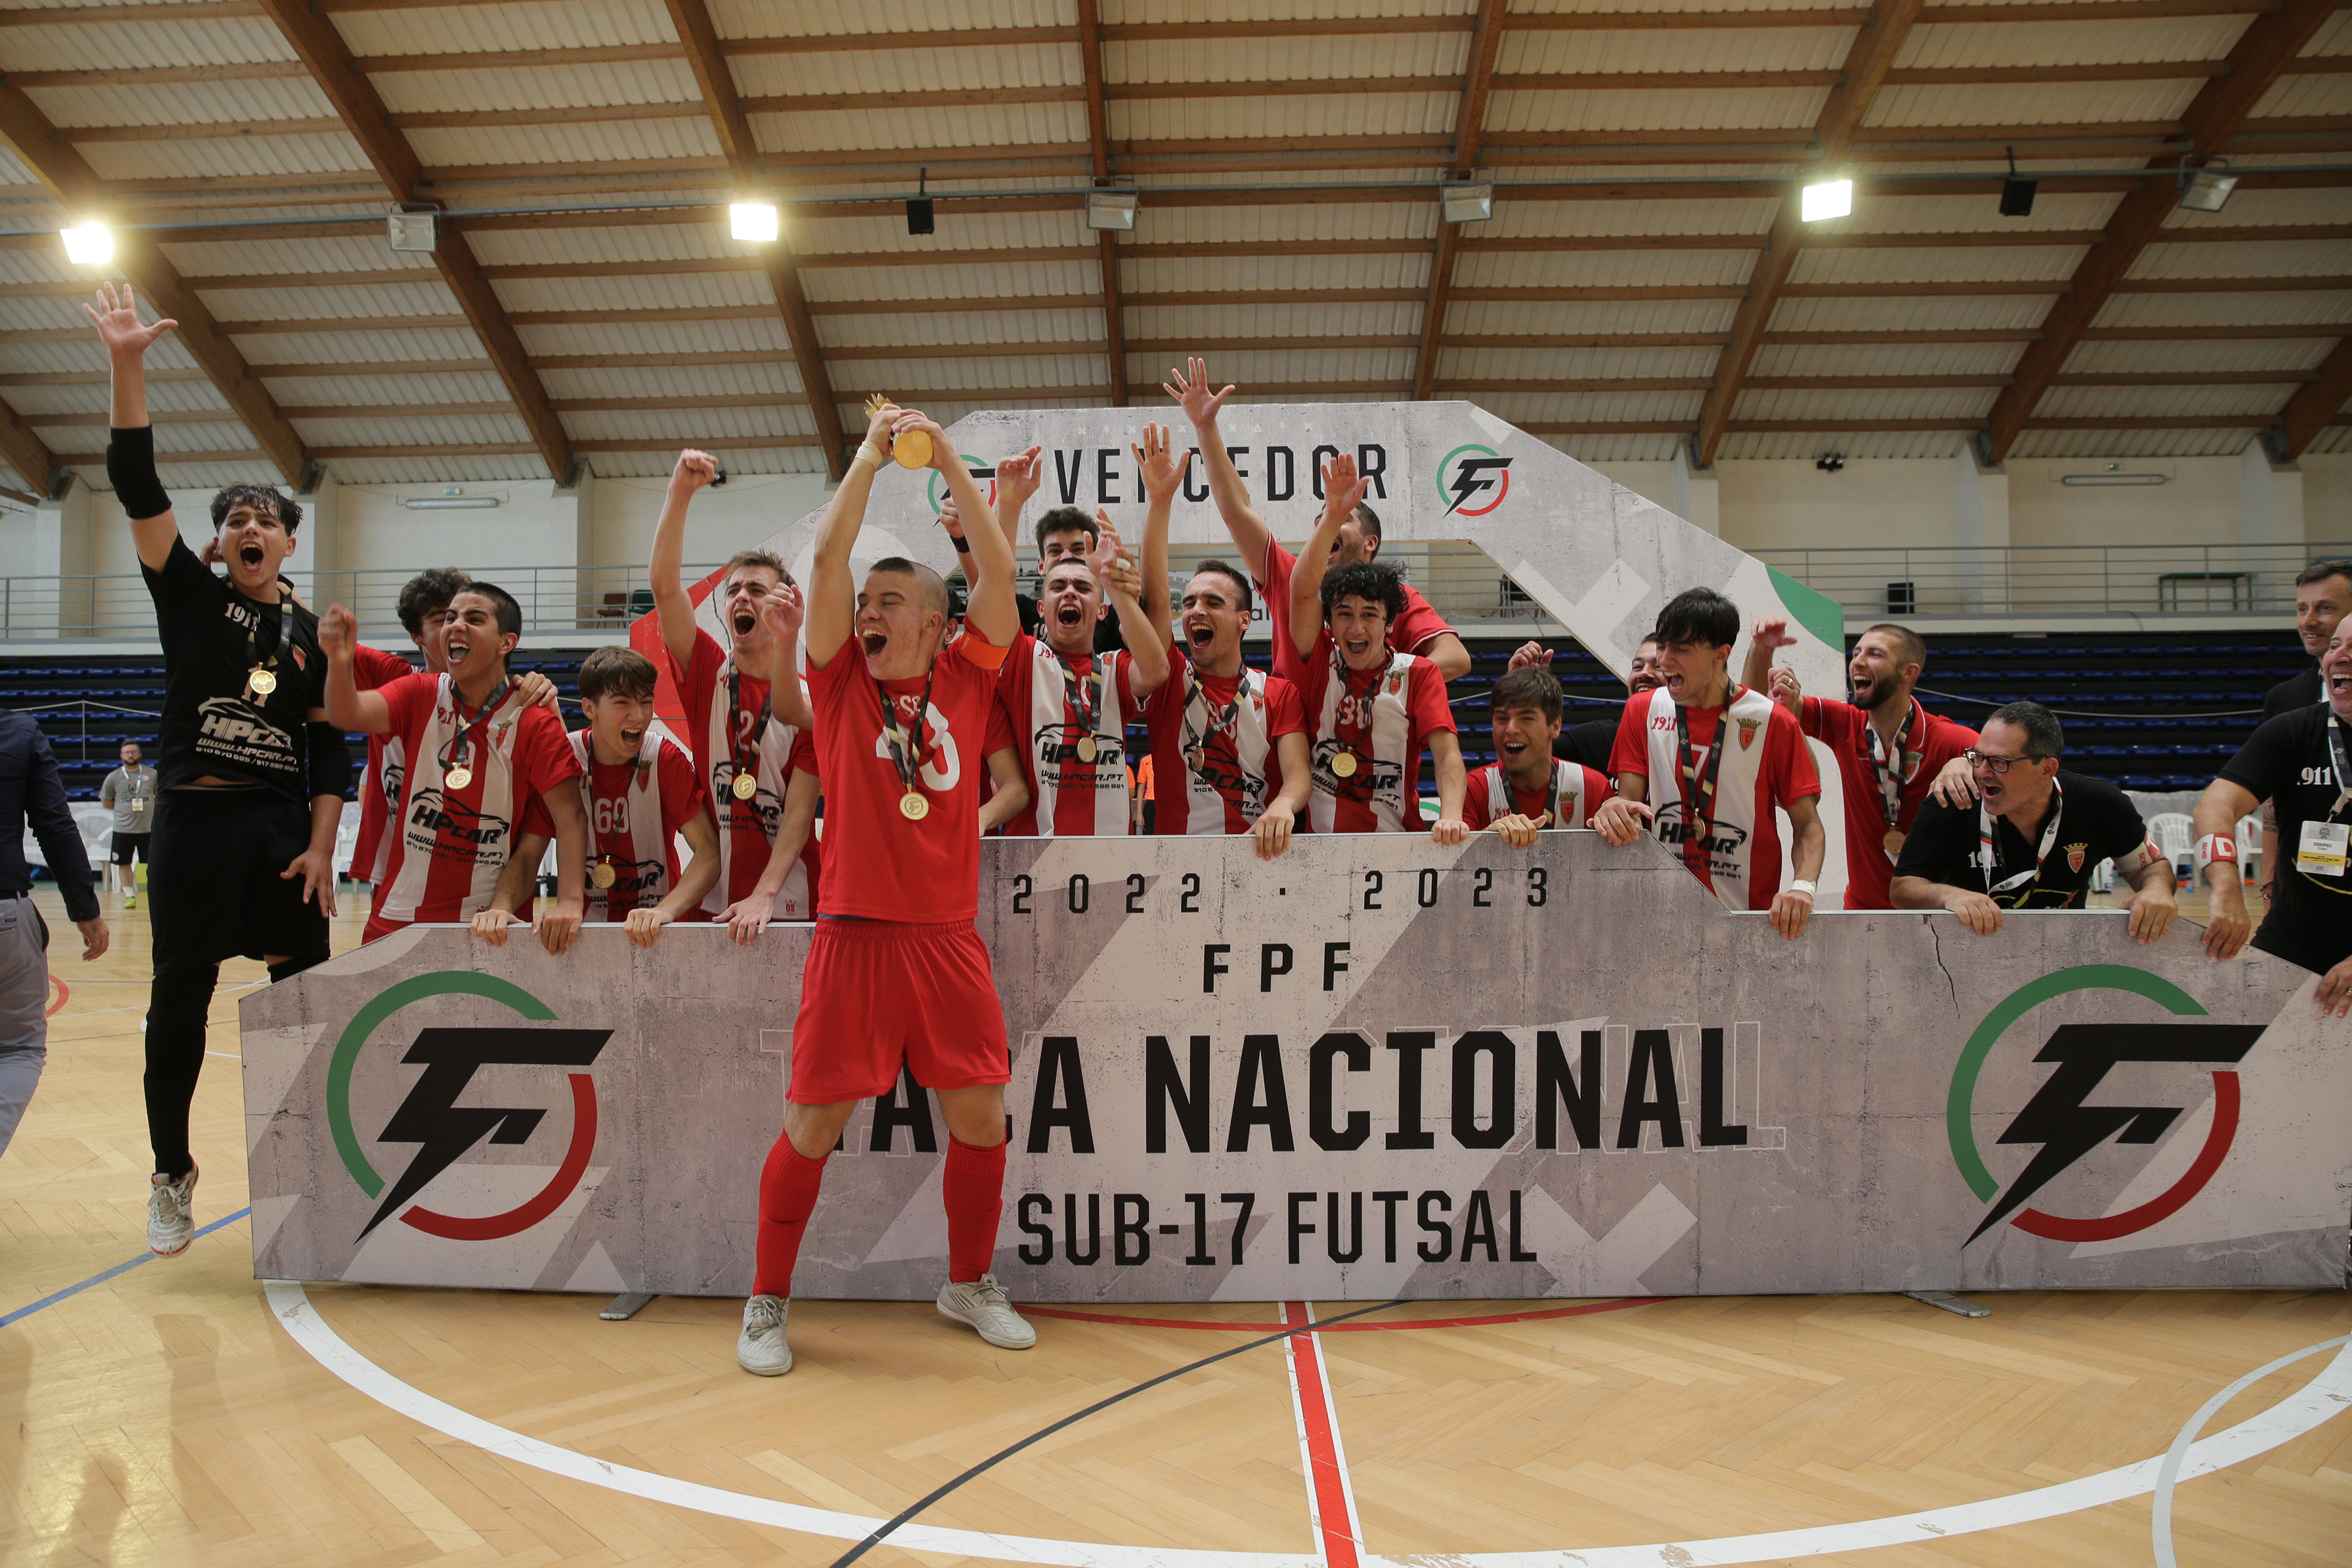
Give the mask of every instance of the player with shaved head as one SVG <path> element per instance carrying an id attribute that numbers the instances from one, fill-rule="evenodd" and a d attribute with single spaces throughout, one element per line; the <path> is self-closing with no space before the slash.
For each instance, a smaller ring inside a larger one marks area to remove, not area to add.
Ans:
<path id="1" fill-rule="evenodd" d="M 991 1272 L 1002 1205 L 1009 1050 L 989 953 L 976 932 L 980 826 L 978 789 L 998 675 L 1018 632 L 1012 542 L 995 526 L 968 530 L 969 596 L 961 635 L 950 641 L 948 587 L 930 568 L 900 556 L 876 560 L 858 582 L 850 563 L 877 472 L 896 438 L 921 431 L 962 519 L 986 519 L 987 502 L 938 425 L 921 414 L 883 404 L 820 521 L 803 647 L 833 864 L 857 871 L 824 879 L 793 1028 L 785 1122 L 761 1173 L 754 1282 L 737 1344 L 739 1365 L 758 1375 L 781 1375 L 793 1364 L 786 1331 L 793 1268 L 827 1159 L 857 1102 L 892 1090 L 904 1067 L 938 1098 L 951 1136 L 942 1178 L 950 1270 L 938 1309 L 1001 1349 L 1030 1348 L 1035 1332 L 1014 1310 Z"/>

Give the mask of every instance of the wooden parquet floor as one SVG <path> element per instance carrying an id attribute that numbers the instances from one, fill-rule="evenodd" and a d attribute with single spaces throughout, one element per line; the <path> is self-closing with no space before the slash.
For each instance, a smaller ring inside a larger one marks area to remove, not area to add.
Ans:
<path id="1" fill-rule="evenodd" d="M 1971 1322 L 1892 1297 L 1692 1299 L 1489 1326 L 1325 1332 L 1320 1339 L 1366 1554 L 1459 1565 L 1462 1555 L 1674 1542 L 1854 1521 L 2002 1497 L 2149 1459 L 2218 1389 L 2268 1361 L 2352 1330 L 2352 1296 L 2337 1291 L 2022 1294 L 1988 1297 L 1995 1315 Z M 286 1333 L 250 1274 L 248 1231 L 236 1223 L 0 1329 L 0 1564 L 830 1564 L 851 1542 L 723 1517 L 548 1473 L 418 1423 L 340 1381 Z M 1041 1345 L 1024 1355 L 993 1351 L 923 1304 L 803 1303 L 793 1310 L 797 1370 L 780 1381 L 744 1377 L 731 1361 L 737 1303 L 663 1298 L 630 1323 L 600 1322 L 590 1298 L 321 1286 L 308 1292 L 324 1323 L 402 1384 L 518 1433 L 611 1463 L 759 1498 L 885 1518 L 1002 1447 L 1092 1403 L 1248 1338 L 1231 1331 L 1040 1319 Z M 1285 1352 L 1273 1343 L 1192 1373 L 1073 1425 L 955 1491 L 921 1517 L 931 1525 L 1135 1548 L 1287 1555 L 1317 1554 Z M 117 951 L 93 966 L 58 956 L 71 999 L 53 1021 L 48 1074 L 0 1171 L 0 1316 L 143 1254 L 146 1149 L 138 1088 L 146 966 L 144 910 L 120 917 Z M 2352 1564 L 2352 1405 L 2341 1415 L 2244 1464 L 2182 1483 L 2172 1519 L 2181 1564 Z M 2144 1564 L 2152 1561 L 2148 1496 L 1941 1542 L 1830 1552 L 1806 1561 L 1897 1568 Z M 257 965 L 230 965 L 196 1111 L 200 1223 L 245 1204 L 233 986 L 260 980 Z M 2250 1386 L 2209 1424 L 2217 1432 L 2294 1395 L 2328 1363 L 2323 1352 Z M 1246 1305 L 1136 1311 L 1178 1321 L 1269 1321 L 1276 1308 Z M 1558 1304 L 1427 1303 L 1366 1321 L 1434 1319 Z M 957 1561 L 883 1544 L 871 1563 Z"/>

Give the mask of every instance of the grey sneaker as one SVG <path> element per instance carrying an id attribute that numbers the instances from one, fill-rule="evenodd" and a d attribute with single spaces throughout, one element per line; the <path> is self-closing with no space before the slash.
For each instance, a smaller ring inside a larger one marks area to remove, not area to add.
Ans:
<path id="1" fill-rule="evenodd" d="M 174 1181 L 159 1173 L 152 1173 L 148 1224 L 148 1238 L 152 1253 L 163 1257 L 175 1257 L 188 1248 L 194 1236 L 192 1211 L 193 1191 L 199 1175 L 193 1163 L 188 1172 Z"/>
<path id="2" fill-rule="evenodd" d="M 1026 1350 L 1036 1343 L 1035 1330 L 1015 1311 L 992 1272 L 972 1282 L 950 1282 L 943 1288 L 937 1303 L 941 1315 L 971 1327 L 990 1344 L 1008 1350 Z"/>
<path id="3" fill-rule="evenodd" d="M 787 1340 L 788 1298 L 764 1294 L 748 1299 L 737 1346 L 738 1364 L 748 1373 L 763 1376 L 778 1376 L 790 1371 L 794 1362 Z"/>

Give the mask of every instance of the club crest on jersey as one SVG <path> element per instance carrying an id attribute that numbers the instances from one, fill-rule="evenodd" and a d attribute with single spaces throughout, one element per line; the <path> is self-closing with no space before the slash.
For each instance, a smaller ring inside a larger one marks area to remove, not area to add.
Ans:
<path id="1" fill-rule="evenodd" d="M 1746 751 L 1751 748 L 1762 721 L 1748 719 L 1736 720 L 1739 730 L 1739 743 L 1742 750 Z"/>
<path id="2" fill-rule="evenodd" d="M 298 670 L 307 670 L 307 653 L 301 645 L 295 643 L 288 649 L 290 657 Z"/>
<path id="3" fill-rule="evenodd" d="M 1392 670 L 1386 676 L 1386 690 L 1388 694 L 1394 695 L 1402 689 L 1405 679 L 1405 672 L 1402 670 Z"/>
<path id="4" fill-rule="evenodd" d="M 2063 846 L 2070 871 L 2080 872 L 2083 868 L 2085 859 L 2088 847 L 2087 843 L 2077 843 Z"/>
<path id="5" fill-rule="evenodd" d="M 509 720 L 501 721 L 493 727 L 492 735 L 492 745 L 503 744 L 509 731 L 513 728 L 513 721 Z"/>

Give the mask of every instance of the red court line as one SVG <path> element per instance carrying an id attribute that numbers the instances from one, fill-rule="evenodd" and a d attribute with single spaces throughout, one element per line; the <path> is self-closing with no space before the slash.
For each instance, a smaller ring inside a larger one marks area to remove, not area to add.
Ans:
<path id="1" fill-rule="evenodd" d="M 1318 1332 L 1386 1331 L 1482 1326 L 1588 1315 L 1677 1300 L 1670 1295 L 1619 1299 L 1569 1307 L 1469 1317 L 1335 1324 Z M 1024 1315 L 1123 1325 L 1172 1329 L 1239 1331 L 1260 1333 L 1279 1332 L 1292 1323 L 1173 1320 L 1090 1312 L 1025 1304 L 1020 1309 Z"/>
<path id="2" fill-rule="evenodd" d="M 51 984 L 57 994 L 55 1001 L 46 1009 L 45 1017 L 54 1016 L 70 1002 L 70 990 L 61 977 L 52 973 L 49 977 Z"/>
<path id="3" fill-rule="evenodd" d="M 1315 1503 L 1322 1558 L 1329 1568 L 1360 1568 L 1360 1559 L 1332 1420 L 1329 1394 L 1315 1335 L 1299 1332 L 1287 1342 L 1297 1382 L 1298 1405 L 1308 1462 L 1307 1480 Z M 1283 1302 L 1285 1326 L 1302 1327 L 1313 1321 L 1307 1302 Z"/>

